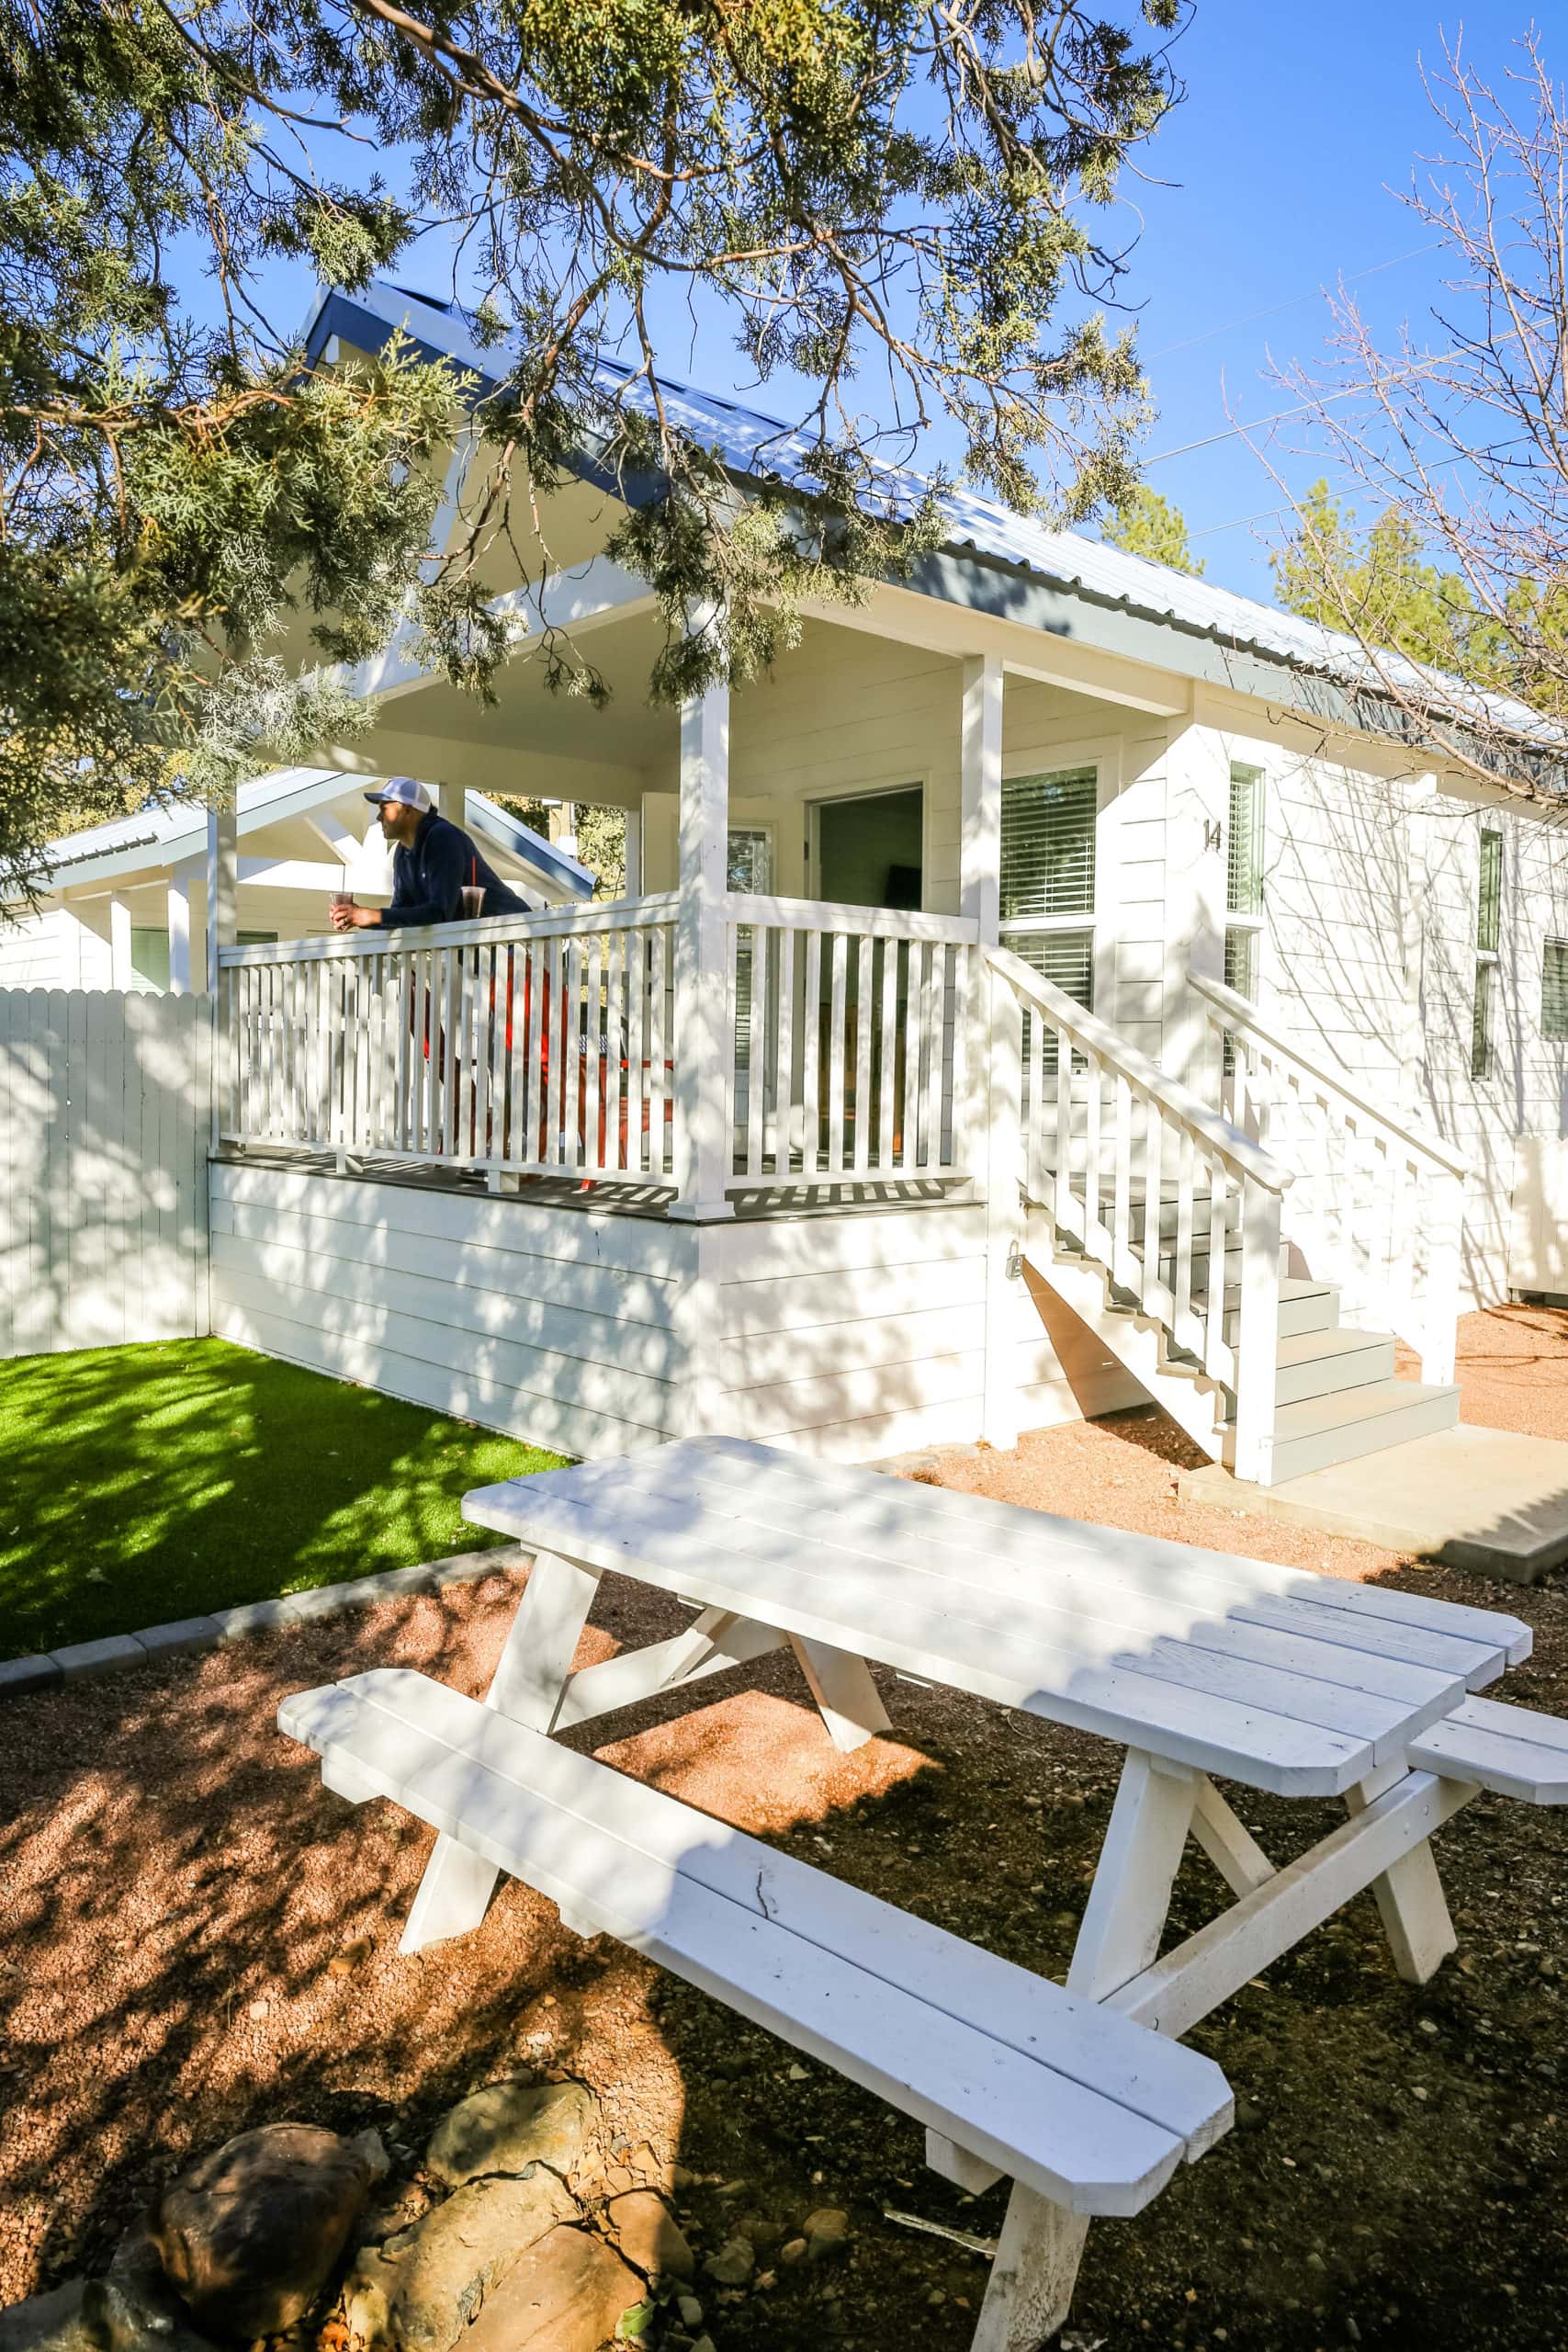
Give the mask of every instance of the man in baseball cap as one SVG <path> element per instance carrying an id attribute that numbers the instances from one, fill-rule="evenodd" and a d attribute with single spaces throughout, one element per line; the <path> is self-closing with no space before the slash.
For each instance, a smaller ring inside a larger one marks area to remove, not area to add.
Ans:
<path id="1" fill-rule="evenodd" d="M 334 903 L 331 919 L 334 929 L 426 925 L 462 918 L 465 888 L 483 890 L 479 912 L 484 916 L 527 912 L 528 905 L 498 876 L 467 834 L 435 812 L 428 786 L 413 777 L 394 775 L 363 797 L 377 808 L 384 835 L 394 846 L 394 887 L 390 904 L 384 910 Z"/>

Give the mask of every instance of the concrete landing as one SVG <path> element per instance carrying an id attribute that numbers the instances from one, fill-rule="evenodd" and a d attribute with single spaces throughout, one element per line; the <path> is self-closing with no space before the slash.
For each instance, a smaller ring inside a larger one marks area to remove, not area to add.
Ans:
<path id="1" fill-rule="evenodd" d="M 1217 1463 L 1180 1476 L 1180 1498 L 1241 1512 L 1256 1512 L 1519 1583 L 1530 1583 L 1568 1556 L 1568 1443 L 1462 1423 L 1354 1460 L 1311 1472 L 1267 1488 L 1236 1480 Z"/>

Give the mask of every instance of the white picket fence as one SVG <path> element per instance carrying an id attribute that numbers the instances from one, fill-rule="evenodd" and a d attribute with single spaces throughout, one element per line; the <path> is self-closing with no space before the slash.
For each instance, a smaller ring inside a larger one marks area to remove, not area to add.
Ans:
<path id="1" fill-rule="evenodd" d="M 207 997 L 0 989 L 0 1357 L 199 1335 L 207 1329 L 210 999 Z"/>

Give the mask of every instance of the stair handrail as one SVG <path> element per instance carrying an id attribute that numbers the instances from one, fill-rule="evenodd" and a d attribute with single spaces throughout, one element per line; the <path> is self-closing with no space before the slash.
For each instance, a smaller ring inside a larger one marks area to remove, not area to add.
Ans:
<path id="1" fill-rule="evenodd" d="M 1281 1196 L 1294 1182 L 1294 1172 L 1180 1081 L 1169 1077 L 1129 1041 L 1012 952 L 1000 946 L 987 946 L 986 958 L 1026 1003 L 1031 1004 L 1072 1040 L 1122 1074 L 1212 1147 L 1235 1174 Z"/>
<path id="2" fill-rule="evenodd" d="M 1226 1017 L 1221 1025 L 1234 1035 L 1248 1036 L 1290 1060 L 1314 1081 L 1332 1090 L 1360 1114 L 1372 1121 L 1398 1143 L 1427 1159 L 1443 1171 L 1463 1180 L 1469 1176 L 1472 1162 L 1434 1131 L 1415 1121 L 1395 1119 L 1355 1087 L 1343 1069 L 1335 1069 L 1304 1050 L 1296 1039 L 1263 1021 L 1255 1003 L 1210 975 L 1194 970 L 1189 976 L 1194 988 Z"/>
<path id="3" fill-rule="evenodd" d="M 1346 1137 L 1346 1163 L 1324 1201 L 1314 1206 L 1312 1184 L 1303 1185 L 1296 1205 L 1302 1228 L 1292 1236 L 1292 1242 L 1314 1237 L 1312 1272 L 1341 1283 L 1353 1311 L 1373 1311 L 1420 1354 L 1422 1381 L 1443 1386 L 1454 1377 L 1464 1194 L 1471 1161 L 1443 1138 L 1413 1120 L 1393 1117 L 1356 1086 L 1343 1069 L 1332 1068 L 1261 1018 L 1257 1005 L 1209 974 L 1191 971 L 1191 984 L 1209 1007 L 1209 1021 L 1235 1041 L 1236 1096 L 1245 1103 L 1249 1096 L 1266 1118 L 1272 1105 L 1256 1083 L 1255 1062 L 1261 1060 L 1312 1084 Z M 1382 1140 L 1391 1178 L 1373 1235 L 1352 1235 L 1359 1250 L 1345 1248 L 1345 1202 L 1355 1197 L 1348 1172 L 1356 1137 L 1363 1132 Z M 1418 1196 L 1414 1214 L 1406 1204 L 1402 1168 L 1414 1170 Z M 1424 1281 L 1418 1279 L 1417 1241 L 1425 1251 Z"/>
<path id="4" fill-rule="evenodd" d="M 1268 1479 L 1275 1419 L 1281 1207 L 1293 1173 L 1286 1165 L 1012 952 L 987 945 L 987 966 L 1011 1000 L 1007 1022 L 992 1019 L 992 1051 L 1017 1072 L 1022 1012 L 1029 1008 L 1036 1024 L 1031 1043 L 1031 1112 L 1022 1140 L 1024 1193 L 1050 1211 L 1054 1232 L 1076 1241 L 1156 1329 L 1178 1348 L 1217 1392 L 1234 1396 L 1234 1462 L 1238 1476 Z M 1070 1117 L 1075 1055 L 1091 1075 L 1083 1190 L 1076 1193 L 1071 1175 Z M 1100 1087 L 1106 1077 L 1113 1081 L 1114 1169 L 1106 1215 L 1100 1211 L 1097 1166 Z M 1163 1177 L 1168 1143 L 1179 1172 L 1177 1242 L 1170 1282 L 1162 1272 Z M 1227 1255 L 1239 1244 L 1239 1304 L 1234 1346 L 1224 1332 Z M 1056 1116 L 1054 1140 L 1044 1115 L 1044 1042 L 1047 1030 L 1055 1034 Z M 1141 1154 L 1134 1139 L 1132 1108 L 1135 1096 L 1143 1099 L 1145 1121 Z M 1206 1237 L 1207 1279 L 1196 1299 L 1191 1271 Z M 1032 1182 L 1039 1153 L 1055 1151 L 1055 1168 L 1048 1182 Z"/>

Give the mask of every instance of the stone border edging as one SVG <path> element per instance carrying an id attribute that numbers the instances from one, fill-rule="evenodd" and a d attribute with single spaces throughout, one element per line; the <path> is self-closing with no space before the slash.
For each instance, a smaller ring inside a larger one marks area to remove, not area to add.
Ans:
<path id="1" fill-rule="evenodd" d="M 364 1608 L 408 1594 L 422 1594 L 476 1580 L 526 1555 L 519 1545 L 509 1544 L 259 1602 L 65 1646 L 56 1651 L 0 1661 L 0 1702 L 179 1654 L 213 1648 L 247 1635 Z"/>

